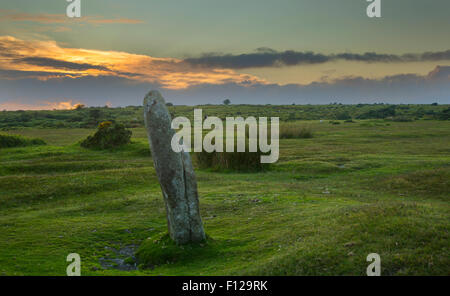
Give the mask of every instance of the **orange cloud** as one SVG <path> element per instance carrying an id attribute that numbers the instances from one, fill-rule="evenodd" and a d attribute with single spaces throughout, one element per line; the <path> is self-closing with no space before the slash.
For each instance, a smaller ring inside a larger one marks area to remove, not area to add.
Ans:
<path id="1" fill-rule="evenodd" d="M 51 110 L 55 109 L 60 110 L 68 110 L 75 109 L 80 103 L 75 103 L 71 100 L 66 101 L 53 101 L 55 102 L 47 101 L 39 102 L 31 104 L 17 102 L 11 101 L 0 103 L 0 110 L 6 110 L 10 111 L 21 110 Z"/>
<path id="2" fill-rule="evenodd" d="M 2 62 L 0 66 L 0 76 L 7 79 L 28 78 L 34 78 L 43 80 L 68 77 L 73 79 L 88 76 L 113 76 L 125 78 L 134 81 L 156 83 L 167 89 L 182 89 L 201 84 L 223 84 L 232 82 L 245 84 L 260 83 L 266 83 L 265 81 L 255 76 L 240 73 L 227 69 L 221 69 L 193 67 L 182 60 L 173 58 L 158 58 L 145 55 L 132 54 L 127 52 L 94 50 L 62 47 L 53 41 L 39 41 L 35 40 L 29 41 L 22 40 L 9 36 L 0 36 L 0 58 Z"/>

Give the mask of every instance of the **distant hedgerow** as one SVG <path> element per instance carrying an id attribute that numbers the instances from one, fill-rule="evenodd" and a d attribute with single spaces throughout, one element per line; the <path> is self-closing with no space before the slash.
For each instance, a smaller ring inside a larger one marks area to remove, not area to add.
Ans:
<path id="1" fill-rule="evenodd" d="M 25 146 L 40 145 L 46 145 L 45 141 L 41 139 L 37 138 L 27 138 L 17 135 L 10 135 L 0 134 L 0 148 L 21 147 Z"/>
<path id="2" fill-rule="evenodd" d="M 395 122 L 410 122 L 414 121 L 414 119 L 410 117 L 406 116 L 396 116 L 391 119 Z"/>
<path id="3" fill-rule="evenodd" d="M 85 148 L 104 149 L 108 149 L 117 147 L 125 145 L 129 143 L 131 138 L 132 132 L 126 129 L 124 125 L 110 122 L 111 121 L 107 121 L 99 124 L 98 129 L 94 135 L 88 137 L 81 142 L 81 146 Z"/>

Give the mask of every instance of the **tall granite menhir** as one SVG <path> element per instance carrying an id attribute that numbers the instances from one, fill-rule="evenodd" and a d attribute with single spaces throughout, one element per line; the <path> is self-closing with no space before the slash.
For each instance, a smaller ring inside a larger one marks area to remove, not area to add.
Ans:
<path id="1" fill-rule="evenodd" d="M 185 244 L 191 242 L 197 242 L 205 240 L 205 234 L 199 210 L 199 206 L 197 184 L 190 156 L 188 152 L 173 152 L 171 145 L 171 141 L 175 132 L 171 127 L 171 117 L 167 109 L 166 104 L 164 99 L 158 91 L 150 91 L 146 96 L 144 100 L 144 118 L 151 151 L 156 171 L 162 191 L 166 209 L 169 233 L 172 239 L 178 244 Z"/>

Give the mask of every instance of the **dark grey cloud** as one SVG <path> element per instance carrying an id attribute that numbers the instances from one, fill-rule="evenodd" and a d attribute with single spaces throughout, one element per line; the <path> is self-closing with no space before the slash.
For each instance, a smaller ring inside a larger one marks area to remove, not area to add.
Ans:
<path id="1" fill-rule="evenodd" d="M 316 54 L 312 52 L 298 52 L 289 50 L 282 52 L 278 52 L 268 48 L 260 48 L 254 53 L 234 55 L 228 54 L 213 54 L 215 53 L 205 54 L 198 58 L 186 58 L 184 61 L 191 65 L 195 65 L 211 67 L 237 69 L 257 67 L 270 67 L 289 66 L 303 64 L 308 64 L 323 63 L 329 61 L 331 57 L 321 54 Z"/>
<path id="2" fill-rule="evenodd" d="M 68 62 L 60 60 L 48 58 L 34 57 L 29 57 L 27 58 L 18 58 L 14 61 L 24 63 L 31 65 L 42 66 L 50 67 L 56 69 L 60 69 L 68 71 L 72 70 L 79 71 L 83 71 L 91 69 L 95 69 L 109 72 L 111 74 L 115 74 L 120 76 L 129 77 L 129 78 L 142 76 L 142 74 L 136 73 L 127 72 L 119 71 L 114 71 L 108 68 L 103 66 L 93 65 L 86 63 L 78 63 Z M 42 71 L 7 70 L 0 69 L 0 77 L 10 79 L 37 78 L 44 78 L 42 79 L 50 78 L 73 77 L 79 77 L 79 75 L 74 73 L 66 72 Z"/>
<path id="3" fill-rule="evenodd" d="M 230 54 L 211 53 L 205 54 L 200 57 L 195 58 L 187 58 L 183 61 L 191 65 L 196 66 L 219 68 L 241 69 L 246 68 L 274 67 L 291 66 L 306 64 L 318 64 L 336 60 L 357 61 L 371 63 L 379 62 L 383 63 L 402 62 L 437 61 L 442 60 L 450 60 L 450 50 L 438 52 L 427 52 L 419 54 L 407 54 L 399 55 L 368 52 L 362 54 L 356 53 L 342 53 L 325 55 L 320 53 L 295 51 L 291 50 L 283 51 L 278 51 L 268 48 L 259 48 L 253 53 L 247 53 L 234 55 Z"/>
<path id="4" fill-rule="evenodd" d="M 382 102 L 389 103 L 437 103 L 450 104 L 450 66 L 438 66 L 427 75 L 406 74 L 387 76 L 381 79 L 371 79 L 360 77 L 346 77 L 330 82 L 317 82 L 306 85 L 292 84 L 287 85 L 269 84 L 261 84 L 229 83 L 220 85 L 214 84 L 203 84 L 185 89 L 165 89 L 160 85 L 140 82 L 122 77 L 112 76 L 86 76 L 76 79 L 63 77 L 59 79 L 41 80 L 32 78 L 18 79 L 2 79 L 0 74 L 0 103 L 11 101 L 27 103 L 50 101 L 54 98 L 67 98 L 92 106 L 103 106 L 108 100 L 114 106 L 141 105 L 144 95 L 151 89 L 159 89 L 167 101 L 177 104 L 189 105 L 206 104 L 220 104 L 226 97 L 236 104 L 326 104 L 332 102 L 337 102 L 349 104 Z"/>
<path id="5" fill-rule="evenodd" d="M 4 70 L 0 69 L 0 79 L 9 79 L 7 80 L 16 79 L 37 79 L 44 80 L 52 78 L 52 79 L 56 78 L 60 79 L 67 78 L 71 79 L 73 78 L 82 79 L 83 77 L 87 79 L 91 79 L 95 77 L 117 77 L 112 73 L 120 75 L 125 79 L 141 76 L 141 74 L 132 73 L 126 72 L 112 72 L 108 75 L 95 75 L 97 76 L 89 75 L 84 75 L 81 77 L 80 75 L 68 72 L 38 71 L 9 70 Z M 134 83 L 131 80 L 130 83 Z"/>
<path id="6" fill-rule="evenodd" d="M 429 80 L 438 81 L 449 81 L 450 79 L 450 66 L 437 66 L 436 68 L 427 75 L 427 77 Z"/>
<path id="7" fill-rule="evenodd" d="M 59 73 L 53 72 L 37 71 L 33 71 L 11 70 L 1 70 L 0 68 L 0 78 L 7 79 L 18 79 L 35 78 L 40 79 L 66 77 L 72 77 L 75 76 L 71 73 L 57 72 Z"/>
<path id="8" fill-rule="evenodd" d="M 449 60 L 450 58 L 450 50 L 446 50 L 448 51 L 436 52 L 426 52 L 421 55 L 420 59 L 426 61 L 434 61 L 445 60 Z"/>
<path id="9" fill-rule="evenodd" d="M 394 62 L 401 62 L 405 61 L 403 56 L 394 55 L 388 54 L 380 54 L 373 52 L 367 52 L 363 54 L 343 53 L 342 53 L 334 55 L 330 55 L 330 59 L 339 60 L 353 61 L 368 62 L 381 62 L 385 63 Z"/>
<path id="10" fill-rule="evenodd" d="M 44 66 L 61 69 L 82 71 L 92 69 L 102 70 L 105 71 L 110 71 L 107 67 L 85 63 L 77 63 L 64 61 L 50 58 L 38 57 L 25 57 L 27 58 L 22 58 L 15 61 L 38 66 Z"/>

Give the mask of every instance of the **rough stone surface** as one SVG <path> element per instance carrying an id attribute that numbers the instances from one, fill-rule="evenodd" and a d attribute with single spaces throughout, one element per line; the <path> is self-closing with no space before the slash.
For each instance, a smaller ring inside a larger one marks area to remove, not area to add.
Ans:
<path id="1" fill-rule="evenodd" d="M 178 244 L 185 244 L 191 242 L 198 242 L 205 239 L 205 235 L 199 209 L 197 186 L 195 175 L 189 153 L 185 152 L 173 152 L 171 145 L 171 141 L 175 132 L 171 127 L 171 118 L 163 98 L 158 91 L 150 91 L 146 96 L 144 100 L 144 119 L 155 168 L 161 187 L 166 208 L 169 233 L 172 239 Z"/>

